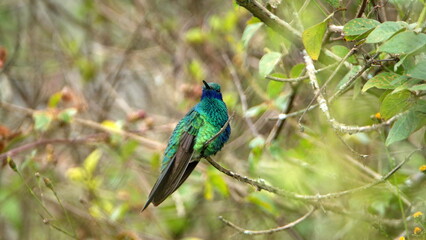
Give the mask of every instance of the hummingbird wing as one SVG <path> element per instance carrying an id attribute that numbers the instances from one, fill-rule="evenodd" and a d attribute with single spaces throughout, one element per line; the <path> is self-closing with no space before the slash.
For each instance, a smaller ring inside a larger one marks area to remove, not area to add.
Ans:
<path id="1" fill-rule="evenodd" d="M 175 154 L 163 169 L 149 196 L 149 197 L 142 211 L 152 202 L 156 207 L 161 203 L 179 187 L 188 177 L 198 163 L 198 161 L 192 161 L 193 152 L 193 148 L 199 127 L 203 121 L 198 112 L 193 110 L 184 118 L 186 128 L 181 135 L 180 140 L 174 144 L 179 144 Z"/>

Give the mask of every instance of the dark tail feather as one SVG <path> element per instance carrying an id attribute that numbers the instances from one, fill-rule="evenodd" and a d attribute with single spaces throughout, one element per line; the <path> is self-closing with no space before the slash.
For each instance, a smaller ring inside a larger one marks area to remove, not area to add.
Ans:
<path id="1" fill-rule="evenodd" d="M 158 206 L 161 203 L 179 187 L 187 178 L 193 170 L 198 163 L 198 161 L 191 162 L 192 157 L 194 140 L 194 136 L 187 133 L 184 133 L 180 146 L 176 154 L 170 161 L 167 167 L 162 172 L 159 178 L 152 189 L 148 199 L 142 210 L 142 211 L 146 209 L 148 205 L 152 202 L 154 206 Z"/>

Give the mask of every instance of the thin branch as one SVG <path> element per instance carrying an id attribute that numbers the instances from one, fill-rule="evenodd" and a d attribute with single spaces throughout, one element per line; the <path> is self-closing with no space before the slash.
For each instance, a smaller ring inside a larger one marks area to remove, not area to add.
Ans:
<path id="1" fill-rule="evenodd" d="M 256 0 L 236 0 L 237 4 L 245 8 L 250 12 L 256 17 L 258 18 L 268 26 L 281 35 L 285 38 L 296 38 L 298 40 L 294 42 L 300 42 L 301 40 L 302 33 L 294 28 L 288 23 L 275 15 L 263 6 Z M 340 62 L 341 58 L 331 51 L 327 49 L 324 49 L 324 53 L 328 56 Z M 350 63 L 345 61 L 344 64 L 347 68 L 351 69 L 354 66 Z M 291 35 L 287 34 L 291 32 Z"/>
<path id="2" fill-rule="evenodd" d="M 12 157 L 25 151 L 33 149 L 39 146 L 51 144 L 72 144 L 85 142 L 96 141 L 100 141 L 97 138 L 101 137 L 101 139 L 106 137 L 106 135 L 102 136 L 92 135 L 86 137 L 74 139 L 43 139 L 20 146 L 10 150 L 4 153 L 0 154 L 0 162 L 6 163 L 5 162 L 8 157 Z"/>
<path id="3" fill-rule="evenodd" d="M 275 81 L 284 82 L 299 82 L 301 81 L 309 78 L 310 77 L 306 75 L 294 78 L 282 78 L 269 75 L 265 77 L 266 79 Z"/>
<path id="4" fill-rule="evenodd" d="M 143 137 L 120 129 L 110 128 L 103 125 L 93 121 L 80 118 L 74 117 L 73 122 L 84 126 L 89 127 L 109 133 L 113 133 L 136 140 L 143 145 L 151 149 L 157 150 L 161 150 L 165 148 L 165 144 Z M 0 102 L 0 108 L 4 108 L 10 111 L 19 111 L 24 113 L 28 115 L 32 115 L 37 111 L 32 109 L 31 109 L 4 102 Z"/>
<path id="5" fill-rule="evenodd" d="M 310 76 L 306 75 L 294 78 L 282 78 L 269 75 L 265 77 L 267 79 L 275 81 L 284 82 L 300 82 L 302 80 L 310 78 L 308 77 Z M 323 68 L 316 70 L 317 73 L 321 72 L 330 68 L 334 67 L 337 63 L 333 63 L 335 64 L 332 64 Z"/>
<path id="6" fill-rule="evenodd" d="M 371 66 L 364 66 L 354 75 L 336 91 L 333 96 L 332 96 L 328 99 L 329 103 L 333 101 L 343 93 L 348 90 L 348 87 L 359 77 Z M 314 109 L 319 106 L 319 104 L 315 104 L 313 105 L 305 108 L 288 114 L 280 114 L 276 117 L 272 117 L 268 119 L 272 120 L 285 119 L 291 117 L 293 117 L 305 113 L 303 112 L 308 112 Z"/>
<path id="7" fill-rule="evenodd" d="M 289 38 L 288 33 L 289 31 L 294 37 L 301 38 L 301 32 L 292 27 L 291 25 L 272 13 L 257 1 L 255 0 L 236 0 L 237 4 L 245 8 L 250 12 L 256 17 L 258 18 L 268 26 L 274 30 L 281 34 L 288 35 L 285 37 Z"/>
<path id="8" fill-rule="evenodd" d="M 339 26 L 332 24 L 331 24 L 328 29 L 330 30 L 328 31 L 342 33 L 343 31 L 343 26 Z"/>
<path id="9" fill-rule="evenodd" d="M 317 100 L 319 107 L 323 112 L 327 119 L 335 130 L 348 133 L 361 132 L 371 131 L 391 124 L 403 114 L 399 114 L 382 123 L 364 126 L 351 126 L 340 123 L 335 119 L 330 114 L 328 106 L 327 101 L 324 97 L 321 92 L 322 88 L 320 88 L 315 74 L 315 68 L 312 60 L 304 50 L 304 58 L 306 65 L 307 72 L 309 76 L 315 95 L 315 99 Z M 340 87 L 338 91 L 330 98 L 330 102 L 332 100 L 340 94 L 361 74 L 360 71 L 349 81 L 344 84 L 344 86 Z M 360 70 L 367 69 L 371 65 L 371 61 L 368 61 L 364 67 Z"/>
<path id="10" fill-rule="evenodd" d="M 222 56 L 227 65 L 232 76 L 232 78 L 237 89 L 238 93 L 240 97 L 243 113 L 243 117 L 245 120 L 249 128 L 254 136 L 260 136 L 260 135 L 250 117 L 247 116 L 246 113 L 248 109 L 247 100 L 247 98 L 243 90 L 240 79 L 235 69 L 228 56 L 224 54 L 222 54 Z"/>
<path id="11" fill-rule="evenodd" d="M 246 235 L 255 235 L 270 234 L 290 229 L 291 228 L 303 221 L 311 215 L 315 210 L 313 207 L 310 211 L 303 216 L 296 220 L 286 225 L 275 228 L 264 230 L 248 230 L 238 226 L 228 220 L 225 219 L 221 216 L 219 216 L 219 219 L 227 225 Z"/>
<path id="12" fill-rule="evenodd" d="M 357 18 L 361 18 L 364 12 L 368 2 L 368 0 L 362 0 L 362 3 L 360 7 L 356 16 Z"/>
<path id="13" fill-rule="evenodd" d="M 340 69 L 345 61 L 355 52 L 358 47 L 359 46 L 354 46 L 342 59 L 339 63 L 338 65 L 329 77 L 325 82 L 321 88 L 317 91 L 316 91 L 315 95 L 312 99 L 308 105 L 308 107 L 312 105 L 312 104 L 318 97 L 318 96 L 328 84 L 334 77 Z M 301 122 L 306 112 L 304 112 L 298 120 L 299 126 L 301 126 Z M 317 72 L 314 67 L 313 67 L 312 72 L 313 70 L 314 74 Z M 311 77 L 308 72 L 307 76 Z M 311 83 L 312 85 L 312 80 Z M 313 62 L 312 65 L 313 66 Z"/>
<path id="14" fill-rule="evenodd" d="M 237 180 L 253 186 L 259 190 L 264 190 L 281 196 L 299 200 L 304 201 L 316 201 L 321 200 L 338 198 L 347 195 L 355 193 L 369 189 L 377 185 L 386 181 L 406 163 L 417 150 L 416 150 L 411 153 L 400 163 L 388 173 L 379 179 L 373 182 L 366 184 L 362 186 L 338 192 L 334 192 L 325 194 L 309 195 L 304 195 L 295 193 L 274 187 L 265 183 L 261 180 L 255 180 L 231 171 L 225 168 L 215 161 L 210 157 L 205 157 L 206 160 L 214 167 L 221 172 Z"/>

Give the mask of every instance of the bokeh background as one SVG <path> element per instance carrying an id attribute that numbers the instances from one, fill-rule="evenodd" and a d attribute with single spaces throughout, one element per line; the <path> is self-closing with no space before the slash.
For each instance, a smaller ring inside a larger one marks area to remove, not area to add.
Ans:
<path id="1" fill-rule="evenodd" d="M 202 80 L 220 83 L 230 113 L 235 112 L 230 141 L 214 159 L 233 171 L 289 191 L 309 195 L 343 191 L 377 181 L 411 153 L 424 145 L 424 127 L 405 141 L 386 147 L 384 143 L 390 126 L 373 131 L 348 134 L 335 132 L 319 109 L 307 112 L 299 122 L 300 115 L 278 122 L 273 117 L 308 107 L 314 95 L 308 80 L 289 83 L 271 81 L 259 75 L 259 61 L 264 54 L 275 50 L 284 55 L 275 68 L 280 77 L 295 78 L 305 75 L 301 48 L 290 35 L 286 38 L 264 26 L 253 32 L 249 40 L 242 41 L 243 32 L 249 24 L 258 21 L 245 9 L 232 1 L 194 0 L 170 1 L 125 0 L 121 1 L 101 0 L 0 0 L 0 97 L 3 104 L 0 109 L 0 153 L 31 144 L 13 157 L 18 171 L 13 171 L 4 159 L 0 172 L 0 239 L 134 239 L 390 239 L 412 234 L 414 227 L 425 228 L 411 214 L 426 211 L 425 175 L 419 169 L 425 162 L 425 153 L 418 152 L 386 182 L 359 192 L 313 204 L 261 191 L 228 177 L 203 161 L 183 186 L 159 207 L 150 206 L 144 213 L 140 211 L 158 175 L 164 147 L 176 123 L 200 99 Z M 341 26 L 354 17 L 362 1 L 264 1 L 269 9 L 300 30 L 315 25 L 341 6 L 347 9 L 332 16 L 333 24 Z M 380 94 L 359 94 L 350 90 L 331 104 L 331 111 L 338 121 L 352 125 L 370 125 L 381 121 L 379 116 Z M 384 1 L 379 9 L 370 3 L 364 12 L 370 18 L 375 18 L 378 9 L 393 21 L 417 22 L 423 8 L 423 1 Z M 314 206 L 319 207 L 311 216 L 290 230 L 268 235 L 246 236 L 219 221 L 219 215 L 244 228 L 258 230 L 285 225 L 306 214 Z M 342 58 L 354 44 L 344 41 L 338 33 L 328 32 L 326 45 Z M 318 73 L 319 82 L 324 82 L 333 71 L 337 60 L 321 55 L 317 68 L 330 67 Z M 341 68 L 326 89 L 331 94 L 351 69 Z M 347 61 L 359 65 L 371 49 L 365 47 Z M 367 72 L 364 78 L 375 74 L 377 67 Z M 366 81 L 360 78 L 358 88 Z"/>

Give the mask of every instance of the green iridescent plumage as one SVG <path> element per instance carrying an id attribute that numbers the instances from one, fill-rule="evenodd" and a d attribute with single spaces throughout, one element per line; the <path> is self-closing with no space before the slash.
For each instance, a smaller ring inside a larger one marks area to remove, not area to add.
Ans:
<path id="1" fill-rule="evenodd" d="M 162 202 L 178 188 L 188 177 L 198 163 L 201 158 L 216 154 L 228 140 L 231 132 L 229 124 L 225 130 L 206 147 L 203 145 L 219 132 L 228 120 L 228 115 L 226 106 L 222 99 L 220 89 L 220 85 L 216 83 L 208 83 L 204 82 L 203 93 L 200 102 L 189 111 L 179 122 L 172 134 L 169 140 L 162 163 L 161 173 L 151 192 L 143 210 L 152 202 L 156 206 Z"/>

